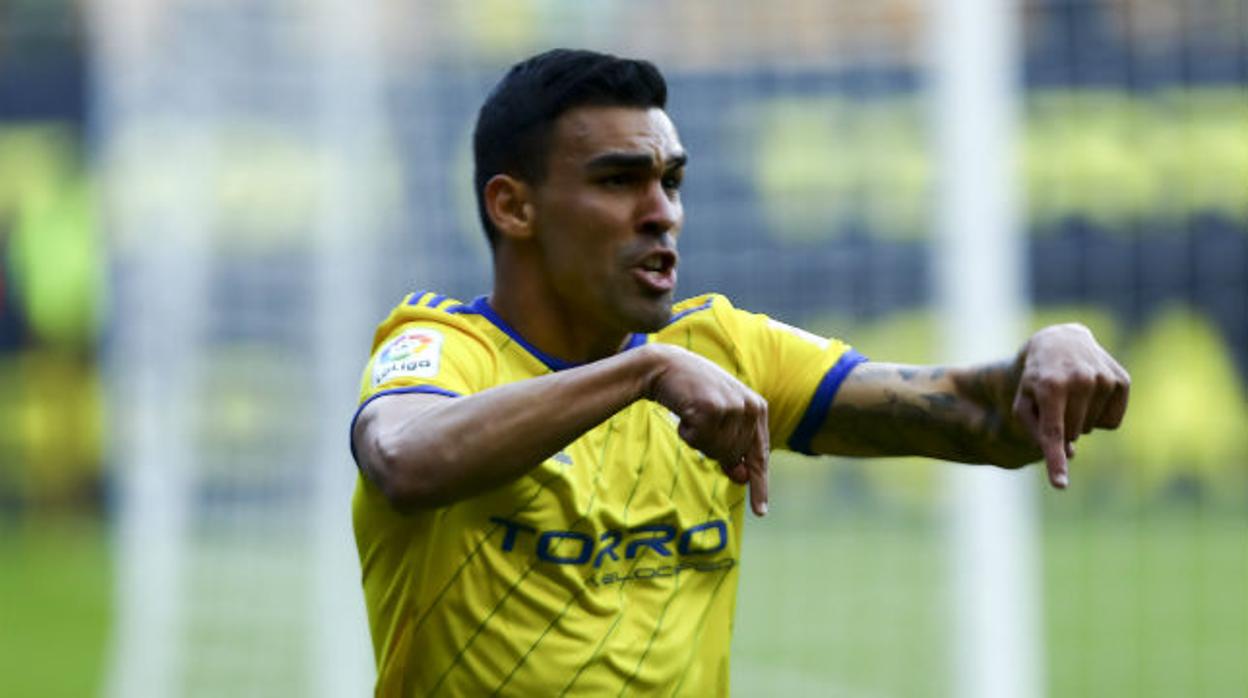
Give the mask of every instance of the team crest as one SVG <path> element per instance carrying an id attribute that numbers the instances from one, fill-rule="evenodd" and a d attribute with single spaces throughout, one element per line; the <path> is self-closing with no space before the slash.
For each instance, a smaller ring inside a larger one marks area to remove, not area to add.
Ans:
<path id="1" fill-rule="evenodd" d="M 373 368 L 372 385 L 376 387 L 388 381 L 400 378 L 431 378 L 438 375 L 443 336 L 440 332 L 427 328 L 409 328 L 387 342 L 380 350 Z"/>

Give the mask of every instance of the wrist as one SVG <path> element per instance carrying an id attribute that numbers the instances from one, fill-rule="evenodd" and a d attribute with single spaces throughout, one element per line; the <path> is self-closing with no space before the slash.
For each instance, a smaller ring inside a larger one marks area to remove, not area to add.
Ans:
<path id="1" fill-rule="evenodd" d="M 656 343 L 649 343 L 633 351 L 639 363 L 634 392 L 635 399 L 655 400 L 663 377 L 669 368 L 671 361 L 671 353 L 675 348 L 667 345 Z"/>

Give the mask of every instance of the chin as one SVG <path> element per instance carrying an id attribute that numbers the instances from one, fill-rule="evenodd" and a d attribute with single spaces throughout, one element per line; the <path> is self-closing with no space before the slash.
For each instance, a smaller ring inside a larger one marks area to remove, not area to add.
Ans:
<path id="1" fill-rule="evenodd" d="M 628 331 L 640 333 L 651 333 L 656 332 L 667 325 L 671 317 L 672 300 L 669 294 L 659 300 L 639 304 L 628 313 L 629 323 Z"/>

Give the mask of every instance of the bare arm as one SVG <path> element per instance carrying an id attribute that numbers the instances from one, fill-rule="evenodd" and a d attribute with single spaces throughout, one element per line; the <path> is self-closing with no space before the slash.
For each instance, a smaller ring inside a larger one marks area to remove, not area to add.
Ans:
<path id="1" fill-rule="evenodd" d="M 958 461 L 1017 467 L 1044 457 L 1053 486 L 1063 488 L 1068 482 L 1067 459 L 1073 456 L 1073 441 L 1095 428 L 1117 428 L 1126 411 L 1130 380 L 1126 372 L 1081 325 L 1061 325 L 1042 329 L 1009 361 L 962 368 L 924 367 L 869 363 L 858 366 L 845 380 L 813 445 L 817 452 L 855 456 L 918 455 Z"/>
<path id="2" fill-rule="evenodd" d="M 966 462 L 988 462 L 1006 465 L 1022 465 L 1041 456 L 1038 448 L 1021 429 L 1012 429 L 1010 420 L 1005 419 L 1015 378 L 1010 362 L 963 368 L 916 366 L 869 362 L 856 367 L 841 386 L 830 410 L 827 424 L 812 441 L 817 452 L 853 456 L 917 455 Z"/>
<path id="3" fill-rule="evenodd" d="M 722 464 L 727 475 L 738 482 L 750 481 L 752 506 L 759 515 L 766 510 L 767 410 L 761 397 L 710 362 L 675 346 L 649 345 L 582 366 L 493 388 L 460 399 L 421 394 L 391 394 L 369 403 L 358 419 L 352 436 L 361 470 L 400 511 L 440 506 L 492 489 L 520 477 L 585 432 L 638 399 L 650 398 L 664 405 L 680 418 L 679 436 Z"/>

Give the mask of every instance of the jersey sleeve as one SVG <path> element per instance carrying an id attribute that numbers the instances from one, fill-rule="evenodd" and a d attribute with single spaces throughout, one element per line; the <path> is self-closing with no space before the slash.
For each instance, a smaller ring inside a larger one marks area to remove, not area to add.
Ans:
<path id="1" fill-rule="evenodd" d="M 359 402 L 350 427 L 353 433 L 356 419 L 366 405 L 385 394 L 420 393 L 457 397 L 481 391 L 491 385 L 497 370 L 497 357 L 492 344 L 468 322 L 453 312 L 460 303 L 432 293 L 414 293 L 405 298 L 375 330 L 371 354 L 360 381 Z"/>
<path id="2" fill-rule="evenodd" d="M 841 384 L 853 368 L 868 359 L 840 340 L 822 337 L 762 315 L 734 308 L 726 298 L 715 296 L 711 309 L 736 346 L 738 359 L 753 388 L 768 401 L 772 446 L 810 455 L 812 439 L 825 421 L 833 399 Z"/>

